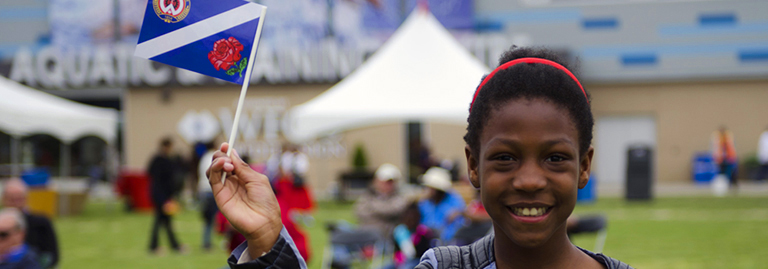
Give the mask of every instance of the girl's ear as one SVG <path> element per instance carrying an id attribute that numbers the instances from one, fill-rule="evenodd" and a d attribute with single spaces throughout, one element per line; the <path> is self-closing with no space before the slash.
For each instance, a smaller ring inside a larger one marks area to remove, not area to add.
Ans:
<path id="1" fill-rule="evenodd" d="M 469 179 L 472 184 L 475 188 L 480 188 L 480 182 L 478 174 L 478 162 L 476 158 L 474 158 L 471 150 L 468 144 L 466 147 L 465 145 L 465 156 L 466 154 L 468 173 Z"/>
<path id="2" fill-rule="evenodd" d="M 593 157 L 594 153 L 594 149 L 591 145 L 585 155 L 581 157 L 580 164 L 578 187 L 579 189 L 583 189 L 588 183 L 591 171 L 591 164 Z"/>

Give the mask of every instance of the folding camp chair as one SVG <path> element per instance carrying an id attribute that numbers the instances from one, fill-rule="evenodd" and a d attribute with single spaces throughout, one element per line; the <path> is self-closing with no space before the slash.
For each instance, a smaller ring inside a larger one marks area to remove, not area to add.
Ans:
<path id="1" fill-rule="evenodd" d="M 322 269 L 335 268 L 343 269 L 346 268 L 353 268 L 355 264 L 366 264 L 370 261 L 370 268 L 377 268 L 381 266 L 383 262 L 383 257 L 388 244 L 382 237 L 377 229 L 363 228 L 353 228 L 344 225 L 328 224 L 326 226 L 330 234 L 330 240 L 329 245 L 325 247 L 323 256 Z"/>

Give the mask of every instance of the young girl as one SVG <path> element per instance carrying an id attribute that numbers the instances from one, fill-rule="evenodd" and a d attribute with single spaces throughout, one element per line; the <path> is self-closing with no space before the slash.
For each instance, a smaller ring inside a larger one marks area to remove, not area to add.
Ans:
<path id="1" fill-rule="evenodd" d="M 545 49 L 513 48 L 501 57 L 499 67 L 486 76 L 477 88 L 470 106 L 465 151 L 468 163 L 469 176 L 473 185 L 481 190 L 481 200 L 492 220 L 494 233 L 464 247 L 439 247 L 425 252 L 418 268 L 631 268 L 620 261 L 576 247 L 567 239 L 566 222 L 575 207 L 577 189 L 585 186 L 588 181 L 593 152 L 591 145 L 593 121 L 589 103 L 589 96 L 575 77 L 555 54 Z M 284 268 L 299 268 L 305 265 L 297 254 L 279 221 L 279 213 L 265 177 L 245 168 L 236 156 L 232 160 L 219 151 L 209 173 L 220 209 L 249 240 L 234 251 L 229 261 L 232 268 L 261 268 L 269 266 Z M 227 185 L 223 186 L 219 177 L 222 170 L 228 172 Z M 229 148 L 225 143 L 220 150 L 224 152 Z"/>

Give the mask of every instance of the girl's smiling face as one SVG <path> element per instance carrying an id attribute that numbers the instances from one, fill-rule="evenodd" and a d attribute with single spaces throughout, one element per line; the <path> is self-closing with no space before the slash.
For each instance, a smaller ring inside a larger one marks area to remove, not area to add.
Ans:
<path id="1" fill-rule="evenodd" d="M 590 146 L 584 156 L 579 156 L 578 139 L 578 132 L 567 111 L 543 99 L 515 99 L 507 102 L 491 112 L 480 137 L 479 152 L 472 153 L 470 147 L 466 147 L 470 178 L 474 186 L 481 189 L 482 202 L 493 220 L 497 240 L 502 240 L 517 246 L 526 248 L 544 246 L 555 235 L 565 237 L 566 221 L 575 207 L 577 188 L 583 188 L 588 180 L 593 150 Z"/>

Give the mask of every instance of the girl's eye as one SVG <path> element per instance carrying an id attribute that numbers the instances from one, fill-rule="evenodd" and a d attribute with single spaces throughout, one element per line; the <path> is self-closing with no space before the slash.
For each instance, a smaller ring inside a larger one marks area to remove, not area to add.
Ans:
<path id="1" fill-rule="evenodd" d="M 515 159 L 514 157 L 510 155 L 504 154 L 505 155 L 501 155 L 494 157 L 495 160 L 502 161 L 514 161 Z"/>
<path id="2" fill-rule="evenodd" d="M 561 162 L 566 160 L 565 157 L 557 155 L 554 155 L 547 158 L 547 161 L 552 162 Z"/>

